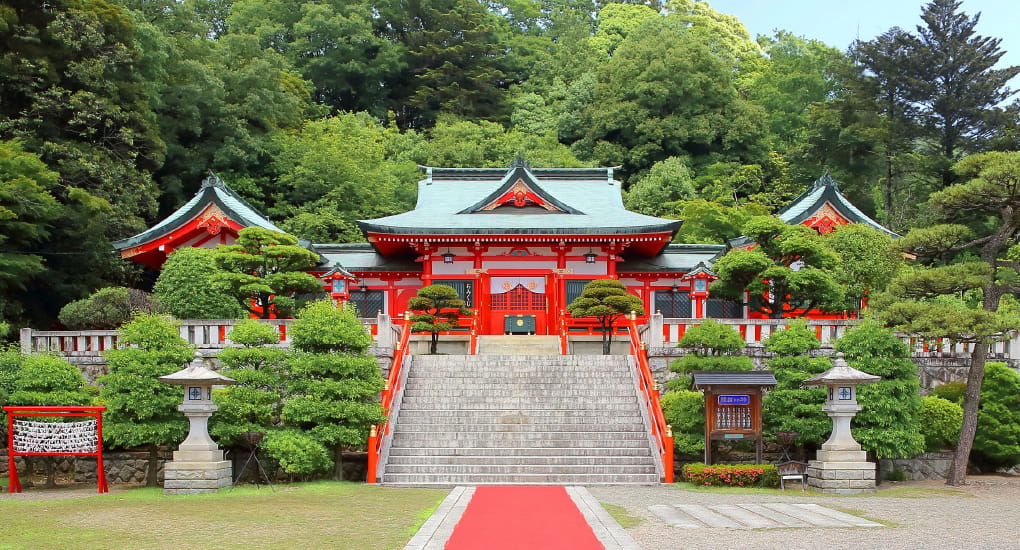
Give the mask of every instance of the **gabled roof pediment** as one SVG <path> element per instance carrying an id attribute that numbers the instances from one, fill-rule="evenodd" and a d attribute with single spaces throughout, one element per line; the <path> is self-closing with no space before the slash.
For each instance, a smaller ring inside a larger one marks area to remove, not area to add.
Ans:
<path id="1" fill-rule="evenodd" d="M 809 189 L 796 198 L 776 215 L 790 225 L 804 224 L 817 229 L 823 233 L 829 232 L 836 226 L 851 223 L 859 223 L 867 225 L 895 237 L 899 236 L 863 213 L 842 194 L 836 181 L 827 172 L 816 180 Z"/>
<path id="2" fill-rule="evenodd" d="M 551 213 L 572 214 L 582 214 L 582 212 L 558 200 L 544 189 L 530 170 L 530 165 L 519 156 L 511 166 L 501 185 L 491 193 L 473 205 L 458 212 L 458 214 L 473 214 L 490 212 L 503 214 L 528 213 L 535 213 L 535 206 Z"/>

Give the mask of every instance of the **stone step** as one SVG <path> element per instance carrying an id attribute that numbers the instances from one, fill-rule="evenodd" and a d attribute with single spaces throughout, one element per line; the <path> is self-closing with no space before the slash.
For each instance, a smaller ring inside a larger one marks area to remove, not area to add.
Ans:
<path id="1" fill-rule="evenodd" d="M 439 448 L 447 448 L 453 445 L 462 446 L 466 448 L 481 448 L 525 450 L 532 449 L 588 449 L 648 447 L 648 440 L 643 438 L 626 439 L 606 438 L 597 437 L 591 433 L 585 433 L 583 439 L 517 439 L 513 440 L 500 438 L 496 440 L 467 438 L 454 440 L 441 437 L 419 438 L 409 438 L 399 434 L 395 435 L 391 449 L 400 448 L 416 449 Z"/>
<path id="2" fill-rule="evenodd" d="M 599 409 L 631 410 L 636 408 L 638 403 L 635 397 L 612 397 L 602 398 L 598 394 L 584 397 L 578 396 L 561 397 L 549 396 L 540 398 L 536 396 L 507 396 L 495 395 L 454 398 L 444 398 L 440 396 L 404 396 L 401 411 L 424 408 L 458 410 L 473 409 L 494 410 L 492 409 L 513 410 L 527 409 L 536 410 L 574 408 L 581 410 Z"/>
<path id="3" fill-rule="evenodd" d="M 477 411 L 467 415 L 461 410 L 439 410 L 421 411 L 417 414 L 410 414 L 400 419 L 399 423 L 404 426 L 440 424 L 453 425 L 467 424 L 476 425 L 526 423 L 587 424 L 604 424 L 608 423 L 629 424 L 642 422 L 642 418 L 638 413 L 626 414 L 614 414 L 607 412 L 596 411 L 548 409 L 540 411 L 513 409 L 509 410 L 495 410 Z"/>
<path id="4" fill-rule="evenodd" d="M 622 446 L 608 447 L 604 446 L 574 447 L 531 447 L 527 448 L 485 447 L 469 447 L 465 446 L 449 447 L 393 447 L 390 451 L 390 457 L 405 456 L 425 456 L 464 457 L 512 457 L 535 456 L 577 456 L 581 457 L 596 456 L 600 457 L 609 456 L 653 456 L 647 445 L 640 447 L 630 447 Z"/>
<path id="5" fill-rule="evenodd" d="M 628 397 L 633 401 L 635 392 L 633 388 L 625 389 L 603 388 L 562 387 L 551 389 L 542 389 L 525 386 L 515 386 L 497 390 L 490 387 L 456 388 L 425 388 L 405 389 L 405 398 L 431 396 L 461 399 L 462 398 L 497 397 L 506 392 L 515 392 L 514 398 L 526 397 L 547 398 L 596 397 Z"/>
<path id="6" fill-rule="evenodd" d="M 447 475 L 470 474 L 499 475 L 535 475 L 539 474 L 552 475 L 575 474 L 655 474 L 655 466 L 650 464 L 644 465 L 554 465 L 547 464 L 531 465 L 526 464 L 508 465 L 446 465 L 420 464 L 412 465 L 408 464 L 396 465 L 391 464 L 386 467 L 386 475 L 397 474 L 440 474 Z"/>
<path id="7" fill-rule="evenodd" d="M 569 383 L 553 382 L 545 380 L 530 382 L 517 379 L 479 380 L 440 378 L 433 379 L 414 378 L 406 380 L 405 391 L 420 390 L 442 390 L 446 389 L 463 390 L 498 391 L 502 392 L 520 390 L 527 390 L 543 392 L 552 392 L 561 391 L 578 386 L 578 381 L 573 381 Z M 634 385 L 630 380 L 622 381 L 617 376 L 596 382 L 599 387 L 615 391 L 630 391 L 630 395 L 634 395 Z"/>
<path id="8" fill-rule="evenodd" d="M 510 445 L 520 442 L 527 442 L 539 440 L 549 442 L 568 441 L 586 438 L 594 440 L 609 439 L 616 441 L 636 440 L 646 442 L 648 436 L 642 431 L 603 431 L 599 432 L 587 431 L 529 432 L 525 431 L 503 432 L 492 432 L 468 431 L 448 432 L 402 431 L 398 428 L 394 433 L 394 446 L 398 440 L 402 442 L 413 440 L 439 438 L 442 432 L 441 438 L 448 441 L 460 441 L 469 440 L 490 441 L 506 445 Z"/>
<path id="9" fill-rule="evenodd" d="M 427 433 L 432 434 L 473 432 L 478 433 L 491 433 L 496 435 L 504 433 L 529 431 L 542 433 L 561 432 L 635 432 L 644 433 L 644 426 L 640 423 L 623 424 L 619 423 L 609 424 L 575 424 L 545 423 L 541 424 L 519 423 L 484 424 L 470 423 L 444 424 L 413 424 L 401 422 L 395 429 L 394 433 Z"/>
<path id="10" fill-rule="evenodd" d="M 514 475 L 457 474 L 384 474 L 382 483 L 392 486 L 425 487 L 450 487 L 460 485 L 503 485 L 507 484 L 564 485 L 595 485 L 630 484 L 659 485 L 659 480 L 657 474 L 566 474 L 550 475 L 546 474 Z"/>
<path id="11" fill-rule="evenodd" d="M 603 456 L 599 455 L 587 456 L 561 456 L 557 455 L 547 456 L 453 456 L 431 455 L 413 455 L 391 456 L 387 468 L 397 465 L 415 465 L 419 464 L 450 465 L 566 465 L 571 466 L 594 465 L 636 465 L 643 466 L 650 465 L 654 466 L 654 462 L 651 456 Z"/>

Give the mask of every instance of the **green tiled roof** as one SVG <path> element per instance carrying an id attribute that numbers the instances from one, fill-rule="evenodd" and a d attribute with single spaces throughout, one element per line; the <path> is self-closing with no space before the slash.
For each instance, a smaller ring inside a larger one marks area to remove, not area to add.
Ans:
<path id="1" fill-rule="evenodd" d="M 200 189 L 190 201 L 159 223 L 137 235 L 111 243 L 115 249 L 120 250 L 139 245 L 171 232 L 195 218 L 211 203 L 215 204 L 232 220 L 245 227 L 255 226 L 280 232 L 284 232 L 233 191 L 217 176 L 211 175 L 203 181 Z"/>
<path id="2" fill-rule="evenodd" d="M 858 209 L 840 192 L 837 182 L 826 172 L 823 176 L 816 180 L 810 188 L 795 199 L 776 215 L 790 225 L 800 224 L 818 211 L 827 201 L 842 215 L 846 217 L 851 223 L 862 223 L 895 237 L 900 236 L 884 227 Z"/>
<path id="3" fill-rule="evenodd" d="M 645 272 L 679 272 L 684 273 L 692 271 L 700 265 L 712 265 L 716 259 L 726 251 L 726 245 L 709 245 L 669 244 L 659 255 L 649 258 L 643 258 L 624 261 L 617 269 L 618 273 Z"/>
<path id="4" fill-rule="evenodd" d="M 479 235 L 512 234 L 634 234 L 656 232 L 675 232 L 683 222 L 648 216 L 629 211 L 623 206 L 620 183 L 612 178 L 613 169 L 532 169 L 522 162 L 516 162 L 508 169 L 461 169 L 425 167 L 427 177 L 418 184 L 418 200 L 414 210 L 391 216 L 358 222 L 364 232 L 400 234 Z M 551 212 L 537 208 L 502 207 L 489 211 L 473 211 L 490 200 L 494 200 L 500 190 L 516 181 L 519 176 L 539 195 L 565 212 Z"/>
<path id="5" fill-rule="evenodd" d="M 325 259 L 326 265 L 340 266 L 349 273 L 353 274 L 358 272 L 375 271 L 422 272 L 421 264 L 410 259 L 390 258 L 385 257 L 378 253 L 370 244 L 355 243 L 353 244 L 313 244 L 311 249 Z"/>

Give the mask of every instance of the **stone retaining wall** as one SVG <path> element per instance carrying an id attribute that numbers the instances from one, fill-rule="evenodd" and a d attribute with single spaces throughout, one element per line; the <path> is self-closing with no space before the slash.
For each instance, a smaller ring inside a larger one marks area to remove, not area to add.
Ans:
<path id="1" fill-rule="evenodd" d="M 905 472 L 906 480 L 945 479 L 948 474 L 953 455 L 948 452 L 937 452 L 935 453 L 923 453 L 913 458 L 907 459 L 880 459 L 878 464 L 882 477 L 886 476 L 893 472 Z"/>

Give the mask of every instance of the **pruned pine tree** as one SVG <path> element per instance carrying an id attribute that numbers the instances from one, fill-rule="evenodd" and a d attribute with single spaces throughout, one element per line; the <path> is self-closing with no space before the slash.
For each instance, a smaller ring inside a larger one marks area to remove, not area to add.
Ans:
<path id="1" fill-rule="evenodd" d="M 602 332 L 602 341 L 603 355 L 611 354 L 612 328 L 619 318 L 633 312 L 642 316 L 645 312 L 641 299 L 629 293 L 623 283 L 615 279 L 598 279 L 592 281 L 585 286 L 580 295 L 567 306 L 567 310 L 574 318 L 594 317 L 598 323 Z"/>
<path id="2" fill-rule="evenodd" d="M 448 285 L 436 284 L 423 287 L 418 291 L 417 295 L 409 300 L 408 307 L 412 312 L 411 319 L 413 332 L 425 332 L 431 334 L 430 347 L 430 354 L 436 354 L 438 349 L 439 332 L 448 331 L 455 327 L 458 320 L 461 316 L 470 316 L 473 312 L 465 307 L 465 301 L 460 299 L 456 290 Z"/>

